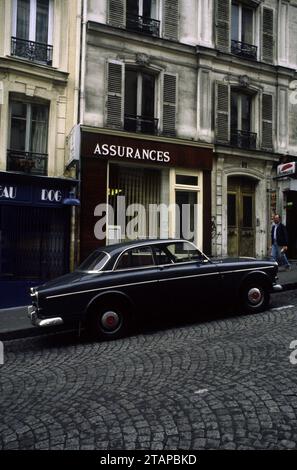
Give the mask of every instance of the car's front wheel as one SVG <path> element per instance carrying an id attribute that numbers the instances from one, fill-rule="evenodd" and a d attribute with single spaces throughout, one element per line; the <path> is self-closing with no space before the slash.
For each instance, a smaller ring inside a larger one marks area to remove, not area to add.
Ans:
<path id="1" fill-rule="evenodd" d="M 88 322 L 88 326 L 89 332 L 93 338 L 98 339 L 110 340 L 119 338 L 123 336 L 127 333 L 128 327 L 128 315 L 125 308 L 119 304 L 114 303 L 109 305 L 105 304 L 93 306 L 90 312 Z"/>
<path id="2" fill-rule="evenodd" d="M 241 291 L 241 304 L 245 311 L 249 313 L 255 313 L 262 312 L 267 309 L 269 304 L 270 296 L 267 286 L 266 285 L 256 281 L 254 282 L 250 282 L 244 285 Z"/>

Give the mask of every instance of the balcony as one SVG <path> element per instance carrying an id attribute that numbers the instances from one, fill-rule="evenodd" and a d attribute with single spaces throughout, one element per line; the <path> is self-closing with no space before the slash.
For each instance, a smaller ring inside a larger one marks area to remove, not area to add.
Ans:
<path id="1" fill-rule="evenodd" d="M 35 62 L 37 62 L 51 66 L 52 66 L 53 46 L 45 44 L 13 37 L 11 39 L 11 55 L 14 56 L 19 57 Z"/>
<path id="2" fill-rule="evenodd" d="M 48 155 L 44 154 L 14 150 L 7 150 L 7 171 L 13 171 L 31 174 L 32 175 L 38 175 L 47 176 L 47 169 Z"/>
<path id="3" fill-rule="evenodd" d="M 158 119 L 148 117 L 132 115 L 125 115 L 124 126 L 125 131 L 140 133 L 155 135 L 157 135 L 158 131 Z"/>
<path id="4" fill-rule="evenodd" d="M 256 60 L 257 58 L 257 46 L 256 46 L 238 41 L 232 40 L 231 43 L 231 50 L 232 54 L 246 58 Z"/>
<path id="5" fill-rule="evenodd" d="M 257 143 L 257 134 L 255 133 L 250 132 L 241 130 L 231 130 L 231 146 L 232 146 L 244 149 L 256 149 Z"/>
<path id="6" fill-rule="evenodd" d="M 152 36 L 156 36 L 159 37 L 160 33 L 160 21 L 153 19 L 145 17 L 128 14 L 127 16 L 126 23 L 126 29 L 130 31 L 147 34 Z"/>

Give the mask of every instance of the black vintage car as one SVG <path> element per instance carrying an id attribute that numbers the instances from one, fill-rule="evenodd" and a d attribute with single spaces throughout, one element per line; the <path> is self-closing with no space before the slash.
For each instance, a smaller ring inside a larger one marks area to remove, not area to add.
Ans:
<path id="1" fill-rule="evenodd" d="M 96 250 L 86 259 L 76 271 L 31 289 L 32 305 L 28 307 L 28 314 L 33 324 L 39 327 L 69 323 L 84 324 L 96 337 L 109 339 L 119 337 L 127 331 L 130 323 L 146 315 L 169 313 L 177 313 L 182 317 L 184 312 L 199 312 L 201 304 L 206 304 L 215 299 L 221 303 L 225 301 L 239 304 L 246 312 L 259 312 L 265 310 L 269 303 L 270 292 L 283 289 L 277 283 L 277 263 L 249 258 L 210 260 L 190 242 L 182 240 L 146 240 L 113 245 Z"/>

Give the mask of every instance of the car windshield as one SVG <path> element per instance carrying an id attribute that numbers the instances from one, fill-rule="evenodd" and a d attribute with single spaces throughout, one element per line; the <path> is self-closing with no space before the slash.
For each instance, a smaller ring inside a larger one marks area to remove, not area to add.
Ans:
<path id="1" fill-rule="evenodd" d="M 109 258 L 109 256 L 106 252 L 97 250 L 99 251 L 97 251 L 93 252 L 77 269 L 79 271 L 92 272 L 96 272 L 100 271 L 104 267 L 107 262 Z"/>

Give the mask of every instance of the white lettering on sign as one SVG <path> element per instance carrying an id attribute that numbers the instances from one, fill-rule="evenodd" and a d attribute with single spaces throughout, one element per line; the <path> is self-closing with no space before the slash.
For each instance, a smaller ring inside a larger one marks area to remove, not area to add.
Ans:
<path id="1" fill-rule="evenodd" d="M 60 190 L 52 190 L 42 189 L 41 194 L 41 199 L 42 201 L 57 202 L 61 202 L 62 198 L 62 194 Z"/>
<path id="2" fill-rule="evenodd" d="M 105 156 L 127 158 L 141 160 L 156 161 L 158 162 L 169 163 L 171 159 L 169 151 L 161 151 L 146 149 L 141 149 L 129 147 L 112 145 L 104 144 L 101 145 L 97 142 L 94 152 L 94 156 Z"/>
<path id="3" fill-rule="evenodd" d="M 17 194 L 17 188 L 13 186 L 1 186 L 0 184 L 0 198 L 11 199 L 15 199 Z"/>

